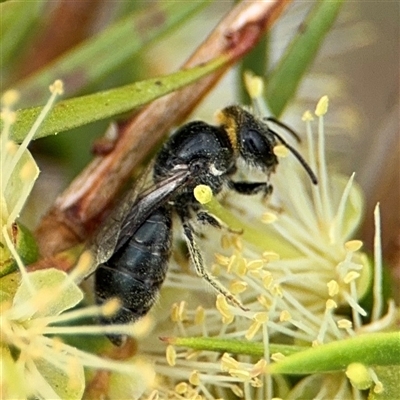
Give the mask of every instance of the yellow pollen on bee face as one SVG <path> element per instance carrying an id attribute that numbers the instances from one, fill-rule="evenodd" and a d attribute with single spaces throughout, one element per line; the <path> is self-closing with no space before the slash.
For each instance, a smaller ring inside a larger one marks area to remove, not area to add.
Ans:
<path id="1" fill-rule="evenodd" d="M 235 152 L 237 151 L 237 145 L 238 147 L 237 138 L 237 131 L 238 127 L 237 122 L 236 122 L 234 117 L 233 117 L 221 110 L 219 110 L 215 115 L 216 121 L 217 119 L 218 124 L 222 126 L 227 134 L 230 142 Z"/>

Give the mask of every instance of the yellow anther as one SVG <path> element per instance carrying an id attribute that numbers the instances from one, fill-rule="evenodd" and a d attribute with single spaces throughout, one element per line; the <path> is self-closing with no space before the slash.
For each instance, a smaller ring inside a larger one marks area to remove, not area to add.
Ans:
<path id="1" fill-rule="evenodd" d="M 283 298 L 283 292 L 281 286 L 278 284 L 276 284 L 272 287 L 271 292 L 272 294 L 281 298 Z"/>
<path id="2" fill-rule="evenodd" d="M 318 103 L 316 107 L 315 114 L 315 115 L 319 117 L 325 115 L 328 109 L 328 107 L 329 101 L 328 96 L 322 96 Z"/>
<path id="3" fill-rule="evenodd" d="M 263 387 L 263 383 L 260 379 L 256 377 L 252 377 L 252 379 L 250 383 L 252 387 L 256 388 L 260 388 Z"/>
<path id="4" fill-rule="evenodd" d="M 223 314 L 225 314 L 229 313 L 229 306 L 225 297 L 221 294 L 220 293 L 217 297 L 216 304 L 217 309 Z"/>
<path id="5" fill-rule="evenodd" d="M 285 359 L 285 355 L 281 354 L 283 353 L 278 352 L 277 353 L 273 353 L 271 356 L 271 360 L 276 361 L 276 362 Z"/>
<path id="6" fill-rule="evenodd" d="M 272 275 L 268 270 L 262 280 L 263 284 L 263 285 L 266 289 L 270 289 L 273 283 L 273 279 Z"/>
<path id="7" fill-rule="evenodd" d="M 382 382 L 378 381 L 375 385 L 373 391 L 378 394 L 383 392 L 383 386 Z"/>
<path id="8" fill-rule="evenodd" d="M 232 238 L 232 243 L 235 249 L 240 252 L 243 250 L 243 243 L 240 236 L 237 235 Z"/>
<path id="9" fill-rule="evenodd" d="M 205 317 L 205 311 L 203 307 L 202 306 L 198 306 L 195 312 L 194 322 L 196 325 L 200 325 L 204 323 Z"/>
<path id="10" fill-rule="evenodd" d="M 257 298 L 258 302 L 264 307 L 269 310 L 272 304 L 272 301 L 270 299 L 263 295 L 259 295 Z"/>
<path id="11" fill-rule="evenodd" d="M 344 319 L 342 319 L 337 321 L 337 326 L 341 329 L 351 329 L 352 327 L 352 322 L 350 320 Z"/>
<path id="12" fill-rule="evenodd" d="M 222 319 L 223 324 L 229 324 L 233 322 L 234 316 L 231 312 L 227 302 L 225 296 L 219 294 L 217 297 L 216 303 L 216 307 L 218 311 L 219 311 L 223 318 Z"/>
<path id="13" fill-rule="evenodd" d="M 226 267 L 227 272 L 230 272 L 235 266 L 237 262 L 238 257 L 236 255 L 232 255 L 230 258 L 230 260 Z"/>
<path id="14" fill-rule="evenodd" d="M 222 255 L 218 253 L 217 252 L 214 256 L 217 263 L 222 266 L 226 266 L 230 263 L 231 259 L 231 257 L 229 257 Z"/>
<path id="15" fill-rule="evenodd" d="M 232 391 L 237 397 L 242 398 L 244 397 L 244 392 L 238 385 L 234 385 L 230 387 Z"/>
<path id="16" fill-rule="evenodd" d="M 228 235 L 222 235 L 221 238 L 221 245 L 222 249 L 226 250 L 230 248 L 232 244 L 231 237 Z"/>
<path id="17" fill-rule="evenodd" d="M 262 253 L 262 257 L 265 262 L 270 262 L 279 260 L 280 258 L 279 254 L 276 253 L 271 251 L 266 251 Z"/>
<path id="18" fill-rule="evenodd" d="M 337 303 L 333 300 L 332 299 L 328 299 L 326 302 L 326 308 L 327 310 L 331 310 L 336 308 L 338 307 Z"/>
<path id="19" fill-rule="evenodd" d="M 230 315 L 223 315 L 222 318 L 222 322 L 224 325 L 228 325 L 232 323 L 234 319 L 234 315 L 232 314 Z"/>
<path id="20" fill-rule="evenodd" d="M 238 369 L 239 367 L 239 362 L 232 357 L 227 353 L 224 353 L 221 359 L 221 367 L 222 371 L 227 371 L 230 369 Z"/>
<path id="21" fill-rule="evenodd" d="M 262 78 L 256 75 L 251 71 L 245 71 L 244 74 L 244 83 L 247 91 L 249 95 L 252 99 L 258 98 L 262 96 L 264 88 L 264 83 Z"/>
<path id="22" fill-rule="evenodd" d="M 247 340 L 251 340 L 259 330 L 262 325 L 260 322 L 256 321 L 254 321 L 250 326 L 245 335 L 245 337 Z"/>
<path id="23" fill-rule="evenodd" d="M 179 382 L 175 387 L 175 392 L 180 395 L 184 395 L 188 390 L 188 386 L 186 382 Z"/>
<path id="24" fill-rule="evenodd" d="M 205 204 L 209 203 L 212 199 L 213 195 L 211 188 L 207 185 L 205 185 L 201 184 L 196 186 L 193 191 L 195 199 L 201 204 Z"/>
<path id="25" fill-rule="evenodd" d="M 329 296 L 333 297 L 339 293 L 339 285 L 337 281 L 336 280 L 332 280 L 327 283 L 327 284 Z"/>
<path id="26" fill-rule="evenodd" d="M 168 363 L 170 366 L 174 366 L 176 362 L 176 353 L 175 349 L 172 345 L 168 345 L 166 349 L 166 359 Z"/>
<path id="27" fill-rule="evenodd" d="M 179 320 L 179 307 L 177 303 L 173 303 L 171 307 L 171 312 L 170 316 L 172 321 L 174 322 L 178 322 Z"/>
<path id="28" fill-rule="evenodd" d="M 191 374 L 189 378 L 189 381 L 192 385 L 197 386 L 200 384 L 200 376 L 198 371 L 194 370 Z"/>
<path id="29" fill-rule="evenodd" d="M 251 376 L 249 372 L 243 369 L 230 369 L 228 372 L 230 375 L 238 378 L 244 381 L 250 380 L 251 378 Z"/>
<path id="30" fill-rule="evenodd" d="M 235 294 L 239 294 L 243 292 L 247 289 L 248 285 L 246 282 L 239 280 L 236 280 L 232 281 L 229 288 L 230 288 L 231 293 Z"/>
<path id="31" fill-rule="evenodd" d="M 302 117 L 302 121 L 313 121 L 314 119 L 312 114 L 311 111 L 308 110 L 304 112 Z"/>
<path id="32" fill-rule="evenodd" d="M 5 91 L 1 98 L 1 104 L 5 107 L 10 107 L 17 103 L 20 97 L 20 95 L 18 91 L 13 89 Z"/>
<path id="33" fill-rule="evenodd" d="M 237 257 L 236 258 L 236 262 L 234 266 L 234 270 L 239 276 L 243 276 L 246 274 L 247 270 L 246 266 L 247 262 L 246 259 L 240 256 L 239 256 Z"/>
<path id="34" fill-rule="evenodd" d="M 265 359 L 260 359 L 253 367 L 251 371 L 251 376 L 254 377 L 258 376 L 258 375 L 262 374 L 266 371 L 267 363 Z"/>
<path id="35" fill-rule="evenodd" d="M 64 91 L 63 86 L 63 82 L 60 80 L 55 80 L 53 84 L 49 86 L 50 92 L 54 94 L 61 95 L 62 95 Z"/>
<path id="36" fill-rule="evenodd" d="M 252 260 L 246 264 L 246 269 L 249 271 L 257 270 L 262 268 L 264 264 L 264 261 L 262 260 Z"/>
<path id="37" fill-rule="evenodd" d="M 367 367 L 361 363 L 354 362 L 348 365 L 345 373 L 348 378 L 353 386 L 360 390 L 365 390 L 369 388 L 372 384 L 372 379 Z"/>
<path id="38" fill-rule="evenodd" d="M 287 157 L 289 153 L 289 149 L 285 146 L 281 144 L 280 145 L 276 145 L 273 149 L 274 154 L 278 157 L 283 158 Z"/>
<path id="39" fill-rule="evenodd" d="M 343 279 L 344 283 L 348 284 L 349 283 L 355 280 L 360 277 L 360 275 L 359 273 L 354 271 L 351 271 L 347 273 Z"/>
<path id="40" fill-rule="evenodd" d="M 287 310 L 283 310 L 280 314 L 279 320 L 282 322 L 287 322 L 291 320 L 292 318 L 292 317 L 289 311 Z"/>
<path id="41" fill-rule="evenodd" d="M 253 320 L 263 324 L 264 323 L 266 323 L 269 319 L 268 313 L 264 312 L 258 312 L 253 315 Z"/>
<path id="42" fill-rule="evenodd" d="M 179 303 L 178 312 L 179 320 L 182 321 L 188 320 L 187 319 L 187 303 L 186 301 L 182 301 Z"/>
<path id="43" fill-rule="evenodd" d="M 266 224 L 270 224 L 276 221 L 278 218 L 276 214 L 269 212 L 265 212 L 267 213 L 263 213 L 263 215 L 261 217 L 261 222 L 265 223 Z"/>
<path id="44" fill-rule="evenodd" d="M 360 240 L 349 240 L 351 241 L 347 241 L 344 246 L 347 251 L 354 252 L 359 251 L 363 244 L 364 243 Z"/>

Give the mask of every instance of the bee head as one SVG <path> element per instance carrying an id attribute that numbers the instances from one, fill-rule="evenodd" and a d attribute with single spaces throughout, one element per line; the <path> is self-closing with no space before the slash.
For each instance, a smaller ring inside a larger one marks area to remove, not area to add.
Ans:
<path id="1" fill-rule="evenodd" d="M 274 153 L 274 147 L 279 143 L 288 148 L 291 153 L 295 156 L 304 168 L 314 184 L 317 184 L 317 178 L 305 160 L 298 151 L 287 143 L 282 137 L 269 127 L 265 120 L 258 119 L 251 113 L 238 106 L 229 106 L 220 111 L 217 116 L 222 128 L 226 131 L 233 148 L 244 160 L 247 164 L 255 166 L 263 170 L 268 174 L 274 172 L 279 160 Z M 284 128 L 293 135 L 299 141 L 297 134 L 284 124 L 273 118 L 267 119 Z"/>
<path id="2" fill-rule="evenodd" d="M 277 144 L 276 138 L 266 123 L 258 119 L 253 115 L 242 108 L 237 106 L 229 106 L 220 111 L 217 117 L 228 135 L 233 147 L 237 153 L 249 165 L 254 166 L 268 173 L 274 172 L 275 168 L 278 163 L 278 159 L 274 153 L 273 149 Z"/>

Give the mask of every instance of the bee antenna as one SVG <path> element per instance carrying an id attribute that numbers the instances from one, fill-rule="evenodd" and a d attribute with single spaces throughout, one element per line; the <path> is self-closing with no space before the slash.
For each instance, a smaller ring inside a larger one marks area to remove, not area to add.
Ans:
<path id="1" fill-rule="evenodd" d="M 264 120 L 275 123 L 277 125 L 284 129 L 288 132 L 295 138 L 298 143 L 301 143 L 301 139 L 299 135 L 291 128 L 290 127 L 274 117 L 270 116 L 272 117 L 268 117 L 264 118 Z"/>
<path id="2" fill-rule="evenodd" d="M 312 170 L 308 163 L 306 161 L 297 150 L 290 145 L 278 134 L 270 129 L 269 128 L 269 132 L 275 136 L 281 143 L 283 145 L 291 151 L 292 153 L 298 160 L 304 168 L 308 174 L 313 184 L 318 184 L 318 180 L 315 174 Z"/>

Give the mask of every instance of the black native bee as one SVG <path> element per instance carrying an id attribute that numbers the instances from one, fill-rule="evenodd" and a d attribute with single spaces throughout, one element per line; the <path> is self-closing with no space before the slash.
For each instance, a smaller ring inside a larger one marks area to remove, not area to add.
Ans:
<path id="1" fill-rule="evenodd" d="M 154 187 L 127 206 L 126 215 L 117 218 L 117 229 L 109 230 L 101 242 L 108 250 L 103 256 L 95 273 L 95 293 L 97 302 L 101 303 L 113 297 L 118 297 L 123 305 L 118 313 L 107 319 L 104 323 L 124 323 L 137 320 L 148 312 L 153 305 L 166 275 L 171 249 L 172 215 L 177 215 L 181 222 L 186 243 L 197 274 L 202 277 L 218 292 L 237 305 L 242 307 L 236 298 L 215 279 L 211 277 L 204 265 L 201 253 L 195 241 L 195 231 L 190 221 L 194 216 L 202 223 L 221 228 L 220 221 L 206 211 L 195 199 L 193 191 L 198 184 L 208 185 L 214 194 L 219 194 L 224 187 L 244 195 L 250 195 L 261 192 L 267 195 L 271 193 L 272 188 L 267 179 L 275 171 L 278 161 L 273 149 L 279 143 L 287 147 L 302 164 L 315 185 L 317 178 L 301 155 L 263 121 L 239 106 L 228 106 L 217 114 L 219 125 L 215 126 L 201 121 L 189 122 L 176 131 L 164 144 L 155 159 L 153 169 L 153 179 Z M 236 181 L 232 179 L 238 167 L 237 163 L 240 158 L 248 165 L 258 168 L 266 174 L 266 180 L 262 182 Z M 276 120 L 277 125 L 287 127 Z"/>

